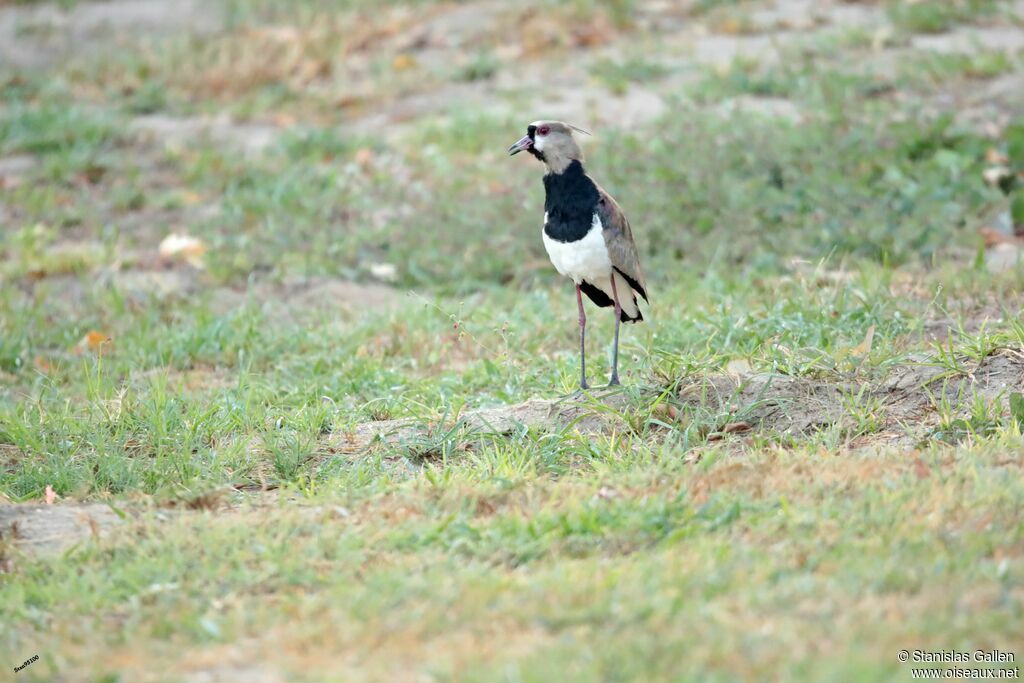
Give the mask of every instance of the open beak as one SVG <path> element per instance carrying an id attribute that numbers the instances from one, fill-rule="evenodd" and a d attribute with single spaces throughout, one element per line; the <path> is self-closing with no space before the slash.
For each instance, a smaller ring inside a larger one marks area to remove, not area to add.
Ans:
<path id="1" fill-rule="evenodd" d="M 510 155 L 514 155 L 522 151 L 530 149 L 533 145 L 533 141 L 528 134 L 522 138 L 510 147 L 508 151 Z"/>

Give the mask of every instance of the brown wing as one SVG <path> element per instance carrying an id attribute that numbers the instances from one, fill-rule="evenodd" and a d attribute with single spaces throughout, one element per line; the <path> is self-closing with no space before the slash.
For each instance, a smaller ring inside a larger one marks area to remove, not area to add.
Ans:
<path id="1" fill-rule="evenodd" d="M 629 283 L 631 287 L 647 301 L 648 300 L 646 280 L 641 267 L 636 246 L 628 220 L 616 201 L 598 185 L 599 199 L 597 211 L 602 222 L 604 239 L 612 265 Z"/>

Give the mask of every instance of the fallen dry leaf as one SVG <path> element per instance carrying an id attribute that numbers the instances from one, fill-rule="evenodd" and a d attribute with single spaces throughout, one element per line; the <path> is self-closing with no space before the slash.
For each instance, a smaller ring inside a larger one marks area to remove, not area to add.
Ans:
<path id="1" fill-rule="evenodd" d="M 290 26 L 273 26 L 271 27 L 264 27 L 254 28 L 249 31 L 250 36 L 257 39 L 263 39 L 272 42 L 287 44 L 297 43 L 301 41 L 302 35 L 300 31 L 296 27 Z"/>
<path id="2" fill-rule="evenodd" d="M 990 248 L 1002 244 L 1015 243 L 1016 241 L 1013 236 L 1007 235 L 996 229 L 991 227 L 983 227 L 978 229 L 978 234 L 982 237 L 986 248 Z"/>
<path id="3" fill-rule="evenodd" d="M 359 166 L 365 170 L 370 166 L 374 158 L 373 150 L 364 147 L 357 150 L 354 155 L 354 160 Z"/>
<path id="4" fill-rule="evenodd" d="M 750 28 L 748 23 L 742 18 L 738 16 L 726 16 L 714 23 L 713 28 L 714 32 L 725 35 L 740 35 L 749 32 Z"/>
<path id="5" fill-rule="evenodd" d="M 577 23 L 572 30 L 572 41 L 574 47 L 595 47 L 610 42 L 616 32 L 613 24 L 605 13 L 597 13 L 590 21 Z"/>
<path id="6" fill-rule="evenodd" d="M 106 167 L 99 164 L 88 164 L 85 168 L 78 176 L 81 181 L 88 184 L 96 184 L 100 182 L 106 174 L 108 169 Z"/>
<path id="7" fill-rule="evenodd" d="M 659 403 L 654 410 L 654 414 L 660 418 L 674 421 L 678 420 L 679 412 L 675 406 L 665 403 Z"/>
<path id="8" fill-rule="evenodd" d="M 985 154 L 985 158 L 986 162 L 992 165 L 1006 165 L 1009 161 L 1008 157 L 999 150 L 995 148 L 989 148 Z"/>
<path id="9" fill-rule="evenodd" d="M 182 260 L 197 268 L 203 268 L 202 260 L 206 250 L 206 245 L 198 238 L 182 233 L 172 233 L 164 238 L 159 245 L 158 250 L 161 257 L 167 259 Z"/>
<path id="10" fill-rule="evenodd" d="M 302 85 L 307 85 L 317 79 L 326 76 L 330 74 L 330 63 L 325 60 L 315 59 L 306 59 L 299 63 L 294 70 L 294 76 L 298 83 Z"/>
<path id="11" fill-rule="evenodd" d="M 918 479 L 923 479 L 928 477 L 931 473 L 930 469 L 920 458 L 916 458 L 913 463 L 915 473 Z"/>
<path id="12" fill-rule="evenodd" d="M 396 282 L 398 277 L 397 267 L 393 264 L 389 263 L 372 263 L 369 267 L 370 272 L 373 277 L 384 282 Z"/>
<path id="13" fill-rule="evenodd" d="M 349 93 L 345 93 L 340 95 L 333 100 L 333 106 L 339 109 L 344 109 L 353 108 L 363 103 L 366 98 L 363 94 Z"/>
<path id="14" fill-rule="evenodd" d="M 111 338 L 107 335 L 96 330 L 89 330 L 72 350 L 77 354 L 80 354 L 87 351 L 98 352 L 102 352 L 105 346 L 111 342 Z"/>
<path id="15" fill-rule="evenodd" d="M 180 200 L 186 205 L 193 206 L 201 202 L 203 198 L 199 193 L 189 190 L 184 190 L 179 193 Z"/>
<path id="16" fill-rule="evenodd" d="M 708 441 L 713 442 L 723 439 L 727 435 L 745 432 L 750 430 L 754 427 L 750 423 L 743 421 L 739 421 L 726 424 L 720 431 L 708 435 Z"/>
<path id="17" fill-rule="evenodd" d="M 745 359 L 735 359 L 726 364 L 725 371 L 735 375 L 743 375 L 751 373 L 753 370 L 751 363 Z"/>
<path id="18" fill-rule="evenodd" d="M 395 56 L 392 65 L 393 69 L 397 71 L 403 71 L 415 68 L 417 64 L 414 58 L 407 54 L 403 53 Z"/>
<path id="19" fill-rule="evenodd" d="M 53 490 L 51 485 L 47 485 L 45 489 L 44 498 L 46 505 L 53 505 L 57 498 L 57 494 Z"/>
<path id="20" fill-rule="evenodd" d="M 876 329 L 875 325 L 871 325 L 868 329 L 865 337 L 862 342 L 852 349 L 851 354 L 855 356 L 863 356 L 867 355 L 871 352 L 873 343 L 873 337 Z"/>

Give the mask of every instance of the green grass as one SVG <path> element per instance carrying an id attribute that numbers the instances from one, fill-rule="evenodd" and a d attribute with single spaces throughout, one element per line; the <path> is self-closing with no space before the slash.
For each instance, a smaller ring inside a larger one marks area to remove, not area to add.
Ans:
<path id="1" fill-rule="evenodd" d="M 503 680 L 544 680 L 555 671 L 590 679 L 755 679 L 765 667 L 786 678 L 822 680 L 901 676 L 905 670 L 888 650 L 939 637 L 958 649 L 1018 638 L 1019 604 L 1004 602 L 1020 579 L 1017 563 L 1005 561 L 1019 551 L 1021 479 L 995 464 L 1021 442 L 1017 437 L 964 451 L 954 460 L 940 449 L 918 455 L 928 476 L 887 456 L 847 459 L 802 452 L 751 454 L 740 462 L 687 466 L 669 454 L 655 461 L 605 452 L 599 470 L 561 478 L 517 469 L 506 456 L 485 452 L 453 467 L 427 466 L 436 477 L 420 477 L 364 487 L 353 470 L 338 472 L 332 493 L 314 495 L 305 506 L 286 505 L 240 514 L 172 514 L 167 522 L 148 516 L 138 523 L 135 542 L 80 550 L 73 561 L 28 571 L 4 603 L 27 621 L 18 643 L 69 658 L 99 648 L 115 661 L 158 670 L 177 657 L 161 640 L 184 652 L 239 641 L 249 642 L 231 660 L 255 659 L 309 681 L 334 677 L 309 671 L 339 650 L 361 652 L 360 662 L 333 669 L 337 675 L 384 676 L 390 667 L 426 669 L 440 676 L 492 681 L 496 665 Z M 137 641 L 154 643 L 145 654 L 106 640 L 96 614 L 118 615 Z M 81 635 L 73 645 L 55 637 L 43 615 L 58 609 L 67 628 Z M 797 645 L 811 639 L 843 657 L 825 657 Z M 114 667 L 94 659 L 85 670 L 97 676 Z M 737 629 L 736 621 L 763 624 L 759 629 Z M 691 653 L 686 659 L 670 655 L 679 646 Z M 797 649 L 779 654 L 779 640 Z M 373 647 L 386 633 L 387 647 Z M 46 677 L 46 661 L 34 673 Z M 935 619 L 957 624 L 942 629 Z M 822 642 L 821 627 L 833 623 Z M 266 530 L 253 538 L 253 524 Z M 259 653 L 260 642 L 275 646 Z"/>
<path id="2" fill-rule="evenodd" d="M 670 113 L 647 123 L 598 129 L 584 141 L 590 171 L 625 206 L 637 236 L 653 299 L 643 325 L 624 327 L 621 368 L 627 386 L 617 401 L 586 400 L 585 419 L 600 417 L 607 428 L 591 434 L 575 423 L 497 431 L 458 420 L 473 409 L 564 397 L 577 389 L 576 313 L 571 284 L 553 274 L 537 235 L 544 203 L 537 162 L 504 153 L 530 117 L 502 113 L 526 95 L 499 84 L 515 53 L 472 44 L 442 67 L 397 69 L 389 46 L 370 51 L 365 67 L 376 75 L 361 105 L 338 104 L 351 85 L 339 70 L 358 35 L 334 31 L 362 17 L 368 30 L 441 12 L 432 2 L 374 12 L 367 4 L 271 1 L 233 5 L 226 29 L 206 36 L 169 36 L 146 47 L 123 43 L 69 64 L 0 81 L 0 157 L 30 154 L 36 162 L 3 188 L 0 245 L 0 501 L 41 502 L 50 486 L 59 501 L 109 504 L 126 518 L 121 530 L 50 557 L 24 556 L 5 529 L 0 540 L 0 652 L 7 663 L 41 658 L 18 676 L 27 680 L 179 680 L 216 669 L 233 681 L 260 667 L 289 680 L 595 680 L 902 680 L 910 676 L 898 649 L 1012 649 L 1021 639 L 1021 427 L 1014 403 L 1024 339 L 1021 271 L 989 272 L 977 230 L 1016 200 L 982 179 L 995 154 L 1019 167 L 1020 121 L 1000 131 L 972 129 L 952 111 L 947 93 L 1021 68 L 1019 57 L 980 49 L 961 58 L 913 52 L 888 73 L 872 71 L 864 40 L 795 39 L 780 62 L 745 60 L 677 87 L 652 55 L 595 59 L 590 75 L 609 94 L 640 83 L 667 96 Z M 135 115 L 222 112 L 262 122 L 287 117 L 267 150 L 246 154 L 212 134 L 169 145 L 130 132 Z M 374 107 L 449 84 L 483 89 L 482 104 L 377 126 L 352 125 L 350 106 Z M 629 40 L 649 38 L 632 2 L 538 4 L 558 16 L 608 15 Z M 999 16 L 984 4 L 942 9 L 919 3 L 890 11 L 899 29 L 926 30 L 924 11 L 941 13 L 946 28 Z M 413 437 L 352 453 L 345 438 L 362 423 L 403 418 L 423 428 Z M 592 309 L 587 363 L 594 385 L 609 374 L 611 317 Z M 737 394 L 719 406 L 708 389 L 728 374 L 794 388 L 781 398 Z M 200 267 L 159 259 L 156 246 L 171 232 L 187 232 L 207 245 Z M 789 99 L 800 120 L 718 106 L 724 99 Z M 307 59 L 327 59 L 331 70 L 305 83 L 292 68 Z M 825 416 L 805 431 L 783 429 L 784 418 L 816 411 Z M 524 57 L 556 65 L 565 52 Z M 283 21 L 297 33 L 261 33 Z"/>
<path id="3" fill-rule="evenodd" d="M 893 111 L 842 112 L 831 118 L 798 125 L 784 121 L 694 112 L 683 120 L 663 123 L 658 146 L 647 147 L 642 133 L 606 134 L 595 146 L 594 169 L 615 192 L 640 173 L 650 191 L 628 197 L 634 221 L 644 229 L 644 255 L 659 270 L 681 264 L 738 262 L 753 268 L 779 266 L 775 255 L 799 233 L 801 242 L 787 256 L 857 255 L 895 264 L 927 257 L 963 232 L 972 240 L 971 217 L 998 198 L 980 180 L 987 140 L 952 125 L 952 118 L 908 110 L 898 114 L 918 120 L 892 123 Z M 502 146 L 514 123 L 494 118 L 461 116 L 409 138 L 409 153 L 371 140 L 368 149 L 378 148 L 369 170 L 330 162 L 355 144 L 350 140 L 333 142 L 329 133 L 313 139 L 322 163 L 303 163 L 308 145 L 298 138 L 261 160 L 249 161 L 227 150 L 190 150 L 158 161 L 193 196 L 219 198 L 219 213 L 190 227 L 211 243 L 210 267 L 218 276 L 237 277 L 266 264 L 287 272 L 359 274 L 367 262 L 392 260 L 403 263 L 398 282 L 403 286 L 434 286 L 459 294 L 518 277 L 533 282 L 542 273 L 517 271 L 515 264 L 544 258 L 540 246 L 527 238 L 532 214 L 520 210 L 526 193 L 540 188 L 531 170 L 504 160 Z M 134 162 L 107 158 L 88 139 L 56 154 L 46 166 L 60 178 L 92 168 L 113 180 L 98 179 L 101 188 L 116 184 L 128 203 L 147 205 L 158 201 L 149 189 L 126 187 L 122 170 Z M 13 190 L 29 223 L 67 223 L 67 203 L 38 200 L 44 188 L 29 183 Z M 78 181 L 56 191 L 78 205 L 98 190 L 87 173 Z M 425 211 L 451 235 L 464 235 L 469 241 L 438 240 L 436 231 L 413 229 Z M 32 109 L 11 114 L 10 128 L 24 127 L 42 115 Z M 397 167 L 409 178 L 409 186 L 380 182 Z M 53 121 L 49 139 L 61 139 L 73 121 Z M 480 203 L 480 182 L 505 190 Z M 731 241 L 708 239 L 722 225 L 730 225 Z M 679 166 L 679 155 L 708 160 L 699 166 Z M 496 223 L 504 226 L 489 244 L 482 239 Z M 451 174 L 454 162 L 467 170 L 465 175 Z M 828 216 L 821 215 L 821 205 L 837 206 Z M 335 235 L 347 232 L 351 239 L 339 241 Z M 462 147 L 449 151 L 455 139 Z"/>
<path id="4" fill-rule="evenodd" d="M 1000 11 L 1006 5 L 1000 0 L 927 0 L 919 2 L 903 0 L 895 0 L 888 5 L 889 17 L 898 28 L 914 33 L 941 33 L 949 30 L 959 24 L 975 20 L 988 18 Z"/>
<path id="5" fill-rule="evenodd" d="M 736 5 L 742 4 L 744 0 L 698 0 L 694 8 L 697 13 L 700 14 L 706 13 L 723 7 L 730 7 Z"/>
<path id="6" fill-rule="evenodd" d="M 665 75 L 668 70 L 664 65 L 638 57 L 634 57 L 623 61 L 617 62 L 610 59 L 603 59 L 592 65 L 591 72 L 592 76 L 602 82 L 614 93 L 622 94 L 628 90 L 630 83 L 634 82 L 642 84 L 649 83 Z"/>

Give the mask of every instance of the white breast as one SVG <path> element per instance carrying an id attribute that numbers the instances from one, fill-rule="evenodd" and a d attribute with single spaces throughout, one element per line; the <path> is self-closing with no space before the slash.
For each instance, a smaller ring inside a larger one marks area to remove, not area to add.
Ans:
<path id="1" fill-rule="evenodd" d="M 558 272 L 563 275 L 572 278 L 577 285 L 583 280 L 596 284 L 607 281 L 611 273 L 611 264 L 603 235 L 603 227 L 599 217 L 595 212 L 591 228 L 582 239 L 574 242 L 559 242 L 552 239 L 542 230 L 542 238 L 549 257 Z M 545 225 L 547 222 L 547 213 L 545 213 Z"/>

